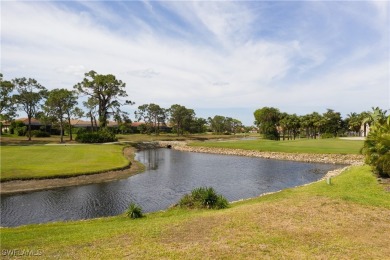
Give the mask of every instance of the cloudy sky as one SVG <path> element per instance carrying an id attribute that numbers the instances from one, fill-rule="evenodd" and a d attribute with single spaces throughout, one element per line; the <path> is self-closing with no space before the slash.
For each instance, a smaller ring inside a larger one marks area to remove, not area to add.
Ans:
<path id="1" fill-rule="evenodd" d="M 389 1 L 236 1 L 230 2 L 208 1 L 1 1 L 1 71 L 8 80 L 18 77 L 33 77 L 48 89 L 59 88 L 72 89 L 74 85 L 82 80 L 86 71 L 94 70 L 100 74 L 113 74 L 125 83 L 130 99 L 137 104 L 131 108 L 148 103 L 156 103 L 165 108 L 177 103 L 194 109 L 198 117 L 220 115 L 233 117 L 250 126 L 253 122 L 253 112 L 258 108 L 269 106 L 278 107 L 281 111 L 300 115 L 316 111 L 322 113 L 331 108 L 345 115 L 351 112 L 362 112 L 376 106 L 386 109 L 390 109 L 389 26 Z"/>

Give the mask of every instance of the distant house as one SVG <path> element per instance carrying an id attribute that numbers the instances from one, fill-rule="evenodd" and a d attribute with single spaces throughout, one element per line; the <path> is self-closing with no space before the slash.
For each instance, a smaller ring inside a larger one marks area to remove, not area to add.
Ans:
<path id="1" fill-rule="evenodd" d="M 5 132 L 9 132 L 9 127 L 10 129 L 11 122 L 7 121 L 0 121 L 1 123 L 1 133 Z"/>
<path id="2" fill-rule="evenodd" d="M 32 118 L 31 121 L 31 130 L 42 130 L 43 126 L 44 127 L 46 132 L 50 132 L 51 130 L 51 124 L 45 124 L 43 123 L 39 120 L 35 118 Z M 2 127 L 1 132 L 8 131 L 9 131 L 11 124 L 11 122 L 5 121 L 2 122 Z M 19 118 L 17 119 L 14 121 L 21 122 L 25 125 L 28 126 L 28 118 Z"/>
<path id="3" fill-rule="evenodd" d="M 258 133 L 259 131 L 259 129 L 255 127 L 252 127 L 249 131 L 249 133 Z"/>
<path id="4" fill-rule="evenodd" d="M 71 123 L 72 127 L 77 128 L 85 128 L 83 129 L 91 130 L 92 128 L 91 121 L 84 120 L 78 119 L 74 119 L 69 122 Z M 117 122 L 109 121 L 107 125 L 109 127 L 114 127 L 112 128 L 118 127 L 118 123 Z M 94 126 L 95 128 L 95 125 Z"/>
<path id="5" fill-rule="evenodd" d="M 70 120 L 70 125 L 71 123 L 72 127 L 77 128 L 84 128 L 88 130 L 92 129 L 91 128 L 91 123 L 92 122 L 83 120 L 77 119 L 74 119 Z"/>
<path id="6" fill-rule="evenodd" d="M 39 120 L 35 118 L 31 118 L 31 130 L 40 130 L 42 126 L 46 127 L 50 126 L 51 128 L 51 124 L 44 124 Z M 29 124 L 28 119 L 29 118 L 20 118 L 15 120 L 23 123 L 27 126 Z"/>
<path id="7" fill-rule="evenodd" d="M 131 125 L 133 127 L 137 127 L 141 125 L 145 125 L 145 122 L 132 122 Z"/>
<path id="8" fill-rule="evenodd" d="M 41 121 L 39 119 L 33 118 L 31 120 L 31 129 L 34 130 L 41 130 L 42 125 L 43 126 L 47 128 L 46 132 L 50 132 L 52 125 L 53 124 L 45 124 Z M 70 121 L 73 128 L 82 128 L 91 129 L 91 122 L 89 121 L 78 119 L 73 119 Z M 8 130 L 11 124 L 11 122 L 2 121 L 2 129 L 3 131 Z M 19 118 L 14 120 L 20 122 L 27 126 L 28 124 L 28 118 Z M 112 121 L 108 122 L 108 127 L 116 127 L 118 126 L 117 122 L 110 122 Z M 67 123 L 67 120 L 65 120 L 65 123 Z"/>

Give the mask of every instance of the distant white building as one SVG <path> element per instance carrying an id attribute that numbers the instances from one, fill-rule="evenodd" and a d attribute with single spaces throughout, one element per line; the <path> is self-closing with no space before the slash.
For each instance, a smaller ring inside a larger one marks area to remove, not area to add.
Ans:
<path id="1" fill-rule="evenodd" d="M 367 137 L 368 134 L 370 130 L 370 125 L 368 123 L 364 123 L 361 125 L 360 132 L 360 136 L 363 137 Z"/>

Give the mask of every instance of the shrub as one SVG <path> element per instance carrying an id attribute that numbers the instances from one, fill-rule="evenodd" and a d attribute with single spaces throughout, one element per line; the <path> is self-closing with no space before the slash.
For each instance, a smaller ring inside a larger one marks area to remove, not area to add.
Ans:
<path id="1" fill-rule="evenodd" d="M 31 135 L 35 137 L 50 137 L 50 134 L 46 132 L 39 130 L 33 130 L 32 132 L 31 130 Z"/>
<path id="2" fill-rule="evenodd" d="M 222 195 L 218 195 L 212 187 L 202 187 L 194 189 L 190 194 L 185 194 L 179 202 L 179 206 L 183 208 L 197 208 L 218 209 L 227 208 L 229 204 L 227 200 Z"/>
<path id="3" fill-rule="evenodd" d="M 18 127 L 20 126 L 14 128 L 14 134 L 18 136 L 25 136 L 27 133 L 27 127 L 25 126 Z"/>
<path id="4" fill-rule="evenodd" d="M 19 121 L 12 121 L 10 127 L 10 134 L 18 134 L 15 132 L 17 128 L 18 128 L 20 132 L 22 132 L 20 128 L 25 126 L 25 124 L 23 122 Z M 25 135 L 25 133 L 23 135 L 20 136 L 23 136 Z M 26 133 L 27 127 L 25 131 Z"/>
<path id="5" fill-rule="evenodd" d="M 142 208 L 134 203 L 131 203 L 126 211 L 126 215 L 130 218 L 134 219 L 138 218 L 142 218 L 143 217 Z"/>
<path id="6" fill-rule="evenodd" d="M 379 124 L 379 123 L 372 127 L 369 133 L 365 142 L 362 150 L 365 155 L 365 162 L 373 167 L 374 172 L 379 176 L 384 177 L 390 177 L 390 116 L 388 122 L 384 124 Z"/>
<path id="7" fill-rule="evenodd" d="M 321 134 L 321 139 L 326 139 L 335 138 L 335 135 L 331 133 L 323 133 L 325 134 Z"/>
<path id="8" fill-rule="evenodd" d="M 87 133 L 89 132 L 82 133 L 78 133 L 78 134 L 75 140 L 78 142 L 85 143 L 98 143 L 113 142 L 118 140 L 115 135 L 115 134 L 106 129 L 103 129 L 99 131 L 94 133 Z"/>

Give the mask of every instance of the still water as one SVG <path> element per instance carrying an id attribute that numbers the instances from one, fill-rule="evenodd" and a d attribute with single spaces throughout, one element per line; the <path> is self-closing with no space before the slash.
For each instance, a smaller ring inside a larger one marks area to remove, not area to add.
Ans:
<path id="1" fill-rule="evenodd" d="M 323 177 L 327 171 L 342 167 L 342 165 L 338 165 L 284 161 L 235 156 L 183 152 L 167 149 L 140 150 L 136 155 L 136 159 L 146 165 L 147 171 L 122 180 L 98 184 L 69 187 L 23 194 L 5 195 L 1 197 L 1 226 L 15 226 L 33 223 L 41 223 L 68 220 L 75 220 L 117 215 L 123 213 L 132 201 L 141 206 L 144 212 L 151 212 L 165 209 L 178 202 L 180 198 L 194 188 L 204 186 L 211 186 L 230 201 L 254 197 L 266 192 L 276 191 L 282 189 L 315 181 Z"/>

